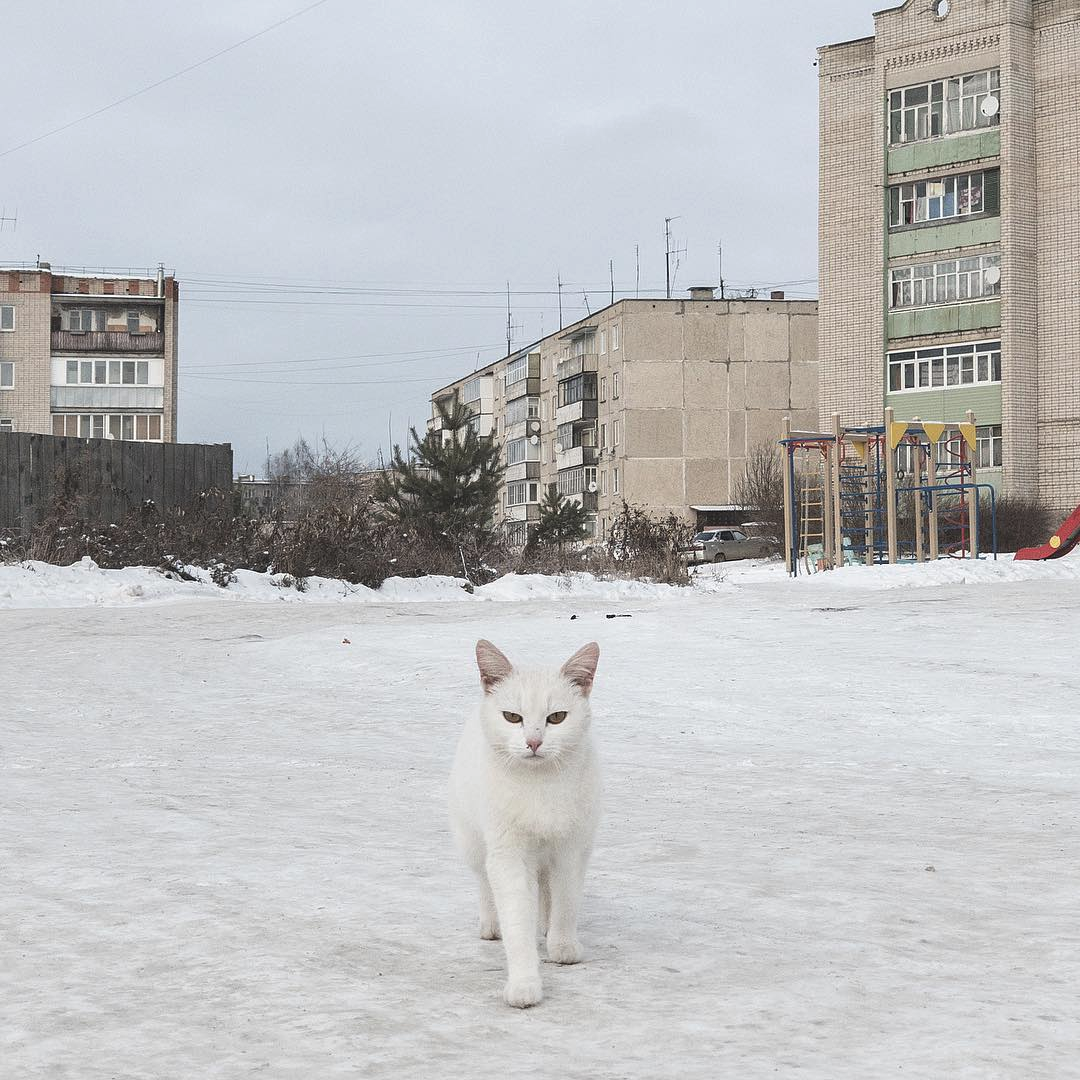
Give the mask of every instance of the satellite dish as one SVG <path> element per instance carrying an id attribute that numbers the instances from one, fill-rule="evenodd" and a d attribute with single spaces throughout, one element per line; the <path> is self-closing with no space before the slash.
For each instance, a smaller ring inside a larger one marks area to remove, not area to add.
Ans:
<path id="1" fill-rule="evenodd" d="M 935 16 L 940 19 L 947 17 L 951 10 L 952 5 L 950 0 L 936 0 L 932 9 Z"/>
<path id="2" fill-rule="evenodd" d="M 563 453 L 563 445 L 558 442 L 554 444 L 554 449 L 556 453 Z"/>
<path id="3" fill-rule="evenodd" d="M 984 272 L 984 279 L 986 283 L 992 286 L 997 285 L 1001 279 L 1001 271 L 999 267 L 993 266 L 988 268 Z"/>
<path id="4" fill-rule="evenodd" d="M 533 435 L 530 440 L 533 445 L 537 445 L 540 441 L 539 436 Z"/>
<path id="5" fill-rule="evenodd" d="M 980 111 L 984 117 L 991 118 L 998 114 L 1000 107 L 1000 102 L 998 98 L 993 96 L 988 96 L 981 102 Z"/>
<path id="6" fill-rule="evenodd" d="M 588 491 L 591 493 L 595 493 L 597 490 L 597 485 L 595 482 L 591 482 L 588 486 Z"/>

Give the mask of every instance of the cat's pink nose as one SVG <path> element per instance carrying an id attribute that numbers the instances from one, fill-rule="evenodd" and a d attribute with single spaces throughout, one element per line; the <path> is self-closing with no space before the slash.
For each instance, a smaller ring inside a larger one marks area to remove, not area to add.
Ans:
<path id="1" fill-rule="evenodd" d="M 537 752 L 542 744 L 542 739 L 538 738 L 528 738 L 526 741 L 527 745 L 534 754 Z"/>

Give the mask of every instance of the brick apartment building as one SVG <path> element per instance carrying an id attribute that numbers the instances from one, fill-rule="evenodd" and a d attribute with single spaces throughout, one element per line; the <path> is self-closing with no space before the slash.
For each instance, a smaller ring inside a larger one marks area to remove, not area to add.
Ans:
<path id="1" fill-rule="evenodd" d="M 977 416 L 979 473 L 1007 492 L 1039 497 L 1053 506 L 1072 507 L 1080 497 L 1080 57 L 1080 0 L 912 0 L 875 14 L 875 36 L 820 48 L 820 315 L 821 415 L 839 412 L 846 423 L 879 423 L 886 403 L 895 409 L 897 419 L 958 420 L 971 408 Z"/>
<path id="2" fill-rule="evenodd" d="M 99 438 L 171 442 L 176 440 L 177 324 L 178 286 L 174 276 L 162 270 L 141 276 L 53 270 L 47 262 L 31 267 L 0 268 L 0 430 Z"/>
<path id="3" fill-rule="evenodd" d="M 782 300 L 716 300 L 712 288 L 692 289 L 688 299 L 624 299 L 434 392 L 429 431 L 441 425 L 436 403 L 455 396 L 471 409 L 476 432 L 502 441 L 507 471 L 498 517 L 521 542 L 548 484 L 555 483 L 562 494 L 583 504 L 590 512 L 594 535 L 604 536 L 624 499 L 660 515 L 672 512 L 691 522 L 711 522 L 726 511 L 738 520 L 740 509 L 730 504 L 748 452 L 760 443 L 776 443 L 786 414 L 799 429 L 817 425 L 817 302 Z"/>

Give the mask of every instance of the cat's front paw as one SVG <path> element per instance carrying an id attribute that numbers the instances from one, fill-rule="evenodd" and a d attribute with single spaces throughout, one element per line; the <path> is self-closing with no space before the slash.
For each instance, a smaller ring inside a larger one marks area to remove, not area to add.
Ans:
<path id="1" fill-rule="evenodd" d="M 559 964 L 570 965 L 580 962 L 584 954 L 581 944 L 575 939 L 553 940 L 549 939 L 547 943 L 547 954 L 550 961 Z"/>
<path id="2" fill-rule="evenodd" d="M 482 918 L 480 922 L 480 937 L 484 940 L 499 940 L 501 937 L 500 927 L 497 919 L 484 919 Z"/>
<path id="3" fill-rule="evenodd" d="M 539 976 L 530 976 L 509 979 L 505 988 L 504 997 L 507 1004 L 516 1008 L 526 1008 L 538 1004 L 542 999 L 542 988 Z"/>

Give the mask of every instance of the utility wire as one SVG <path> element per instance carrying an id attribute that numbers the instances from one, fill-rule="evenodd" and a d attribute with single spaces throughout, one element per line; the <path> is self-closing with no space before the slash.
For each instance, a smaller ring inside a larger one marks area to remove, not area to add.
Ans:
<path id="1" fill-rule="evenodd" d="M 314 0 L 316 1 L 253 34 L 203 59 L 95 110 L 31 139 L 0 152 L 1 158 L 65 131 L 182 76 L 231 52 L 330 1 L 328 0 Z"/>

